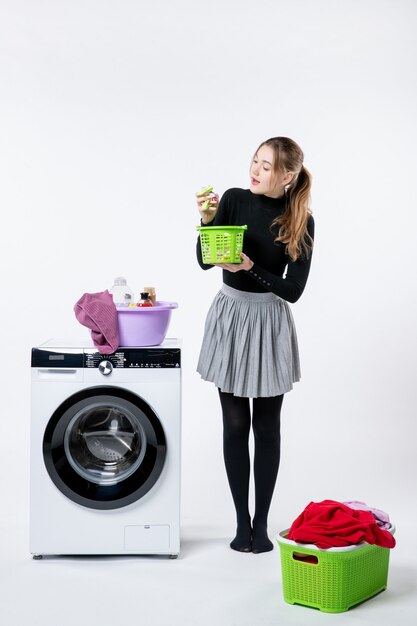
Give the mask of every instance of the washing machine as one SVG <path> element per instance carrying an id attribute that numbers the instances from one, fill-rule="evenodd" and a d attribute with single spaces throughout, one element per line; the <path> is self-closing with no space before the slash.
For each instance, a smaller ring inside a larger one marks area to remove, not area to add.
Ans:
<path id="1" fill-rule="evenodd" d="M 119 348 L 114 354 L 103 356 L 93 346 L 52 340 L 32 349 L 30 497 L 30 551 L 35 559 L 47 555 L 101 555 L 122 554 L 179 556 L 180 546 L 181 367 L 181 349 L 179 341 L 167 339 L 158 347 Z"/>

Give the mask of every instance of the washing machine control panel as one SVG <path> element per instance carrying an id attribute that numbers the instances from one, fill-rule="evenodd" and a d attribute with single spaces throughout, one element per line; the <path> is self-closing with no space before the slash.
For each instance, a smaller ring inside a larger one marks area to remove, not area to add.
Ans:
<path id="1" fill-rule="evenodd" d="M 47 347 L 49 348 L 32 348 L 32 367 L 62 368 L 97 368 L 104 375 L 110 374 L 113 369 L 124 368 L 139 368 L 143 369 L 164 368 L 181 368 L 181 348 L 121 348 L 112 354 L 102 355 L 95 349 L 72 349 Z"/>
<path id="2" fill-rule="evenodd" d="M 145 369 L 168 368 L 178 368 L 181 366 L 180 353 L 180 349 L 136 348 L 122 348 L 112 354 L 103 356 L 94 350 L 89 351 L 85 349 L 85 363 L 84 367 L 91 368 L 98 368 L 104 375 L 110 374 L 113 368 L 138 368 Z"/>

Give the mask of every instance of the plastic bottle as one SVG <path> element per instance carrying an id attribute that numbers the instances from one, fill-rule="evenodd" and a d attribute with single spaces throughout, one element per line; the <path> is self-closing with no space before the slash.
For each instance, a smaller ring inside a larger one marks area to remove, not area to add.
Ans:
<path id="1" fill-rule="evenodd" d="M 143 291 L 148 293 L 149 295 L 149 297 L 152 303 L 152 305 L 155 305 L 156 301 L 156 292 L 154 287 L 144 287 Z"/>
<path id="2" fill-rule="evenodd" d="M 137 306 L 140 307 L 152 307 L 153 305 L 148 292 L 141 292 L 141 298 L 138 303 Z"/>
<path id="3" fill-rule="evenodd" d="M 123 277 L 118 277 L 114 279 L 114 284 L 109 291 L 112 294 L 114 303 L 117 306 L 128 306 L 133 300 L 133 292 L 129 287 L 125 278 Z"/>

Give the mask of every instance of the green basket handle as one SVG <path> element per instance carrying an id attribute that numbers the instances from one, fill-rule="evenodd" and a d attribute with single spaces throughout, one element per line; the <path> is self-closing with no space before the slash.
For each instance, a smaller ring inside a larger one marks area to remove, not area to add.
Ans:
<path id="1" fill-rule="evenodd" d="M 224 225 L 212 226 L 206 225 L 208 226 L 196 226 L 197 231 L 198 230 L 207 229 L 216 230 L 214 229 L 223 230 L 229 230 L 227 229 L 234 230 L 247 230 L 247 225 L 238 226 L 230 225 Z"/>
<path id="2" fill-rule="evenodd" d="M 304 553 L 296 551 L 292 552 L 292 558 L 297 561 L 314 565 L 317 565 L 319 562 L 318 556 L 306 553 Z"/>

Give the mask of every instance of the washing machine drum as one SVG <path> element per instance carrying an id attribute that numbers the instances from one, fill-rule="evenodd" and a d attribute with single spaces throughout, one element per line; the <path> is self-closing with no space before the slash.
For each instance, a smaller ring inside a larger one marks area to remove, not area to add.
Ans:
<path id="1" fill-rule="evenodd" d="M 163 469 L 166 455 L 166 440 L 161 422 L 150 406 L 139 396 L 122 388 L 106 387 L 96 387 L 81 391 L 68 398 L 54 413 L 48 423 L 43 439 L 43 454 L 46 467 L 52 480 L 64 495 L 83 506 L 96 509 L 114 509 L 128 505 L 142 497 L 154 486 Z"/>

